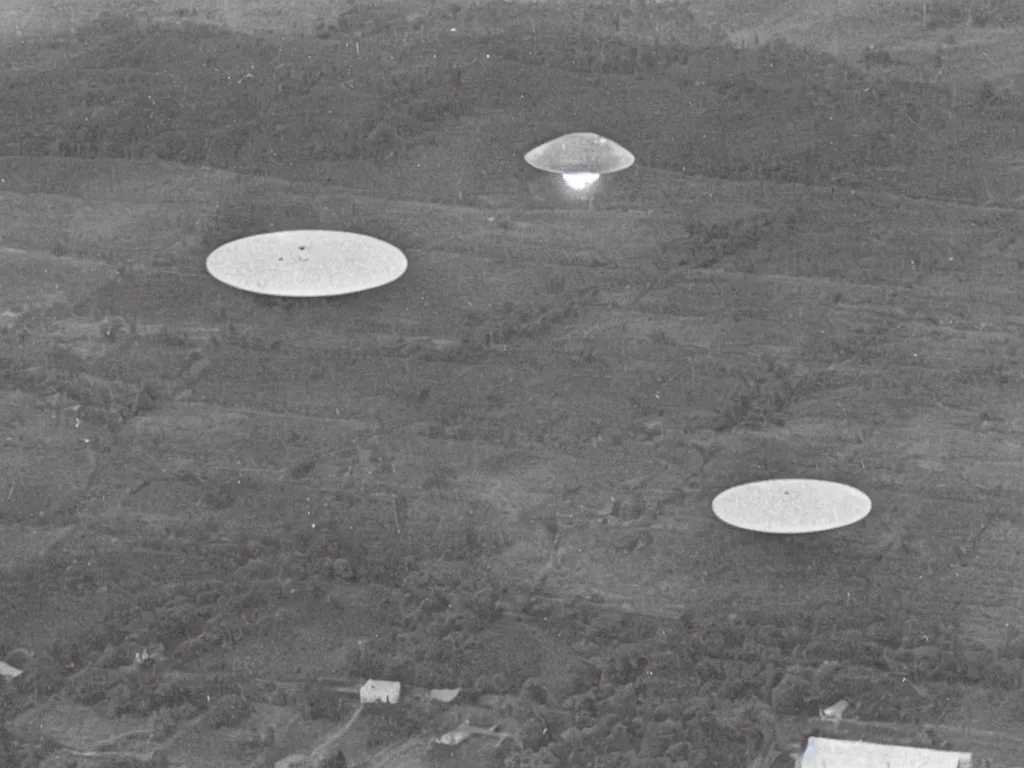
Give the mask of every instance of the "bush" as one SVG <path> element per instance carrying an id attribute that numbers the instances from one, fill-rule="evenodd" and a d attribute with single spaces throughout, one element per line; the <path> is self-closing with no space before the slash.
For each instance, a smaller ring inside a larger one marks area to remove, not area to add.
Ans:
<path id="1" fill-rule="evenodd" d="M 953 0 L 931 0 L 926 5 L 927 10 L 925 17 L 927 29 L 947 28 L 960 25 L 967 21 L 968 11 L 959 4 Z"/>
<path id="2" fill-rule="evenodd" d="M 1002 659 L 996 659 L 989 673 L 987 683 L 991 686 L 1000 688 L 1006 691 L 1015 691 L 1021 689 L 1024 678 L 1024 663 L 1018 660 Z"/>
<path id="3" fill-rule="evenodd" d="M 863 51 L 862 60 L 866 65 L 890 66 L 895 63 L 889 51 L 884 48 L 877 48 L 874 46 L 870 46 Z"/>
<path id="4" fill-rule="evenodd" d="M 315 681 L 310 681 L 304 685 L 301 696 L 303 703 L 303 709 L 306 716 L 311 719 L 339 720 L 344 717 L 346 710 L 340 694 Z"/>
<path id="5" fill-rule="evenodd" d="M 348 764 L 345 754 L 341 751 L 337 751 L 332 755 L 325 762 L 321 763 L 321 768 L 347 768 Z"/>
<path id="6" fill-rule="evenodd" d="M 781 715 L 799 715 L 805 712 L 811 692 L 811 684 L 806 676 L 791 673 L 787 673 L 777 685 L 770 692 L 770 704 L 775 713 Z"/>
<path id="7" fill-rule="evenodd" d="M 63 671 L 55 659 L 48 653 L 37 654 L 23 674 L 16 679 L 15 684 L 20 691 L 25 692 L 31 691 L 40 695 L 47 696 L 53 694 L 61 687 L 64 677 Z"/>
<path id="8" fill-rule="evenodd" d="M 1003 710 L 1015 721 L 1024 725 L 1024 689 L 1013 691 L 1005 696 Z"/>
<path id="9" fill-rule="evenodd" d="M 237 694 L 230 694 L 216 701 L 205 716 L 205 721 L 208 727 L 215 729 L 236 726 L 250 716 L 252 712 L 252 706 L 249 700 Z"/>
<path id="10" fill-rule="evenodd" d="M 194 705 L 186 703 L 177 706 L 163 707 L 154 714 L 153 726 L 155 740 L 162 741 L 173 735 L 181 723 L 189 721 L 200 714 L 201 710 Z"/>
<path id="11" fill-rule="evenodd" d="M 160 707 L 180 707 L 188 705 L 198 707 L 207 703 L 206 697 L 201 684 L 193 678 L 175 675 L 163 680 L 155 687 L 154 694 Z"/>
<path id="12" fill-rule="evenodd" d="M 194 605 L 191 601 L 183 598 L 178 598 L 174 603 L 157 609 L 154 630 L 154 639 L 159 641 L 170 647 L 185 639 L 194 631 L 202 626 L 203 619 Z"/>
<path id="13" fill-rule="evenodd" d="M 538 704 L 548 704 L 548 694 L 543 682 L 535 678 L 530 678 L 523 683 L 520 692 L 520 697 Z"/>
<path id="14" fill-rule="evenodd" d="M 92 705 L 104 700 L 107 694 L 120 680 L 120 675 L 117 671 L 88 666 L 66 680 L 64 688 L 65 692 L 71 700 L 84 705 Z"/>

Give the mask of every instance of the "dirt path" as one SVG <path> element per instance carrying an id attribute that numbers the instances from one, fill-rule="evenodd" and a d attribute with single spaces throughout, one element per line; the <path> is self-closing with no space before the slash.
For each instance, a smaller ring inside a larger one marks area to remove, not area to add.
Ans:
<path id="1" fill-rule="evenodd" d="M 330 732 L 312 752 L 309 757 L 309 768 L 320 768 L 335 756 L 341 748 L 341 743 L 349 731 L 356 723 L 363 711 L 363 705 L 360 704 L 346 722 Z"/>

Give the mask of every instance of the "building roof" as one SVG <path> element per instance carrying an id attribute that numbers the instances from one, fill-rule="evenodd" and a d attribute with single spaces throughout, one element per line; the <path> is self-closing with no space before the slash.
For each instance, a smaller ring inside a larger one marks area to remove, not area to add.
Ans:
<path id="1" fill-rule="evenodd" d="M 811 737 L 797 768 L 971 768 L 971 753 L 966 753 L 892 745 L 861 741 L 840 740 L 817 737 Z"/>
<path id="2" fill-rule="evenodd" d="M 360 690 L 360 699 L 362 703 L 398 703 L 401 693 L 401 686 L 400 682 L 375 680 L 370 679 L 366 681 Z"/>

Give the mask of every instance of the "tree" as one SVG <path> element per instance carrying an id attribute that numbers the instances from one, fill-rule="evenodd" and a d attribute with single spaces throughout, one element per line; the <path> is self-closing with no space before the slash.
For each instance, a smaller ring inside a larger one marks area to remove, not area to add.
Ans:
<path id="1" fill-rule="evenodd" d="M 791 673 L 787 673 L 777 685 L 772 688 L 770 695 L 770 703 L 773 710 L 779 715 L 797 715 L 803 712 L 811 692 L 811 683 L 806 677 Z"/>

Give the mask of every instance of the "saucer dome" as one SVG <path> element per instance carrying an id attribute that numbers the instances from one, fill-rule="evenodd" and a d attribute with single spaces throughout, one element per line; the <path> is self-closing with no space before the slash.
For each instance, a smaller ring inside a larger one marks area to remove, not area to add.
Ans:
<path id="1" fill-rule="evenodd" d="M 546 172 L 562 174 L 608 174 L 627 169 L 635 163 L 634 155 L 616 142 L 595 133 L 578 132 L 566 134 L 551 140 L 529 151 L 524 157 L 525 161 L 533 167 Z"/>

